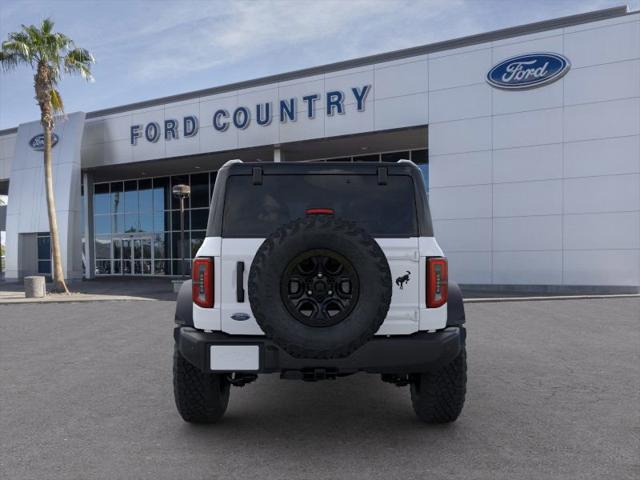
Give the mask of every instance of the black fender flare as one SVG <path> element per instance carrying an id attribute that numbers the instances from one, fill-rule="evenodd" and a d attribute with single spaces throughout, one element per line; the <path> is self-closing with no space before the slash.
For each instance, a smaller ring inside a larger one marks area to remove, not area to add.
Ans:
<path id="1" fill-rule="evenodd" d="M 178 294 L 176 302 L 175 321 L 176 324 L 184 326 L 194 326 L 193 321 L 192 285 L 192 280 L 187 280 L 182 284 Z"/>
<path id="2" fill-rule="evenodd" d="M 464 324 L 466 320 L 465 317 L 464 305 L 463 301 L 462 292 L 459 286 L 456 282 L 450 281 L 448 283 L 447 317 L 447 326 L 459 326 Z"/>

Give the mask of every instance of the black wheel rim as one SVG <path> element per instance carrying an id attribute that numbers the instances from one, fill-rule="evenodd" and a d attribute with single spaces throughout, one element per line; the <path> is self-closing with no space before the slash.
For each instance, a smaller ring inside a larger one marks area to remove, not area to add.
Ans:
<path id="1" fill-rule="evenodd" d="M 343 256 L 330 250 L 318 249 L 302 253 L 293 258 L 283 273 L 281 281 L 281 295 L 286 308 L 293 317 L 305 325 L 316 327 L 326 327 L 334 325 L 345 319 L 352 311 L 357 303 L 359 292 L 359 280 L 352 264 Z"/>

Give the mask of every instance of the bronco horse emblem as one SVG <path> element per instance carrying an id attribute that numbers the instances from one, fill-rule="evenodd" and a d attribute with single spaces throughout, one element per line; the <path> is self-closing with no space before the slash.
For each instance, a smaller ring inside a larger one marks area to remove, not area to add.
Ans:
<path id="1" fill-rule="evenodd" d="M 395 281 L 396 285 L 400 287 L 400 289 L 403 289 L 404 284 L 409 282 L 411 273 L 410 271 L 406 271 L 406 274 L 397 278 Z"/>

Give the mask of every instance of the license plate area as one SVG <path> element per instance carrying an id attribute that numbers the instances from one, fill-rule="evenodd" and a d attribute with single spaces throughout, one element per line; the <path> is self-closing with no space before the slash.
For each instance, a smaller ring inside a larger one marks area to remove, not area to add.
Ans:
<path id="1" fill-rule="evenodd" d="M 210 345 L 210 367 L 211 371 L 225 371 L 229 372 L 244 371 L 255 371 L 259 370 L 260 362 L 260 349 L 258 345 Z"/>

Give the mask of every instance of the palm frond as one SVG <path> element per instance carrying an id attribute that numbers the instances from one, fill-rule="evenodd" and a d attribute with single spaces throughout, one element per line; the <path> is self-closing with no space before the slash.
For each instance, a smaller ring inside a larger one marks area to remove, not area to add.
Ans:
<path id="1" fill-rule="evenodd" d="M 6 52 L 4 51 L 0 51 L 0 65 L 2 65 L 2 69 L 5 71 L 11 70 L 17 67 L 20 63 L 21 57 L 13 53 Z"/>
<path id="2" fill-rule="evenodd" d="M 10 35 L 10 39 L 2 43 L 2 51 L 7 54 L 14 55 L 20 59 L 28 63 L 32 63 L 32 50 L 29 43 L 23 38 L 19 36 L 16 36 L 12 39 Z"/>
<path id="3" fill-rule="evenodd" d="M 95 62 L 94 58 L 89 51 L 83 48 L 75 48 L 69 51 L 66 56 L 65 60 L 76 63 L 80 63 L 88 65 Z"/>
<path id="4" fill-rule="evenodd" d="M 53 109 L 55 113 L 63 113 L 64 111 L 64 107 L 62 99 L 60 94 L 58 90 L 56 89 L 52 89 L 51 92 L 51 102 Z"/>
<path id="5" fill-rule="evenodd" d="M 54 25 L 54 24 L 53 20 L 49 17 L 48 17 L 44 19 L 43 19 L 40 30 L 46 35 L 52 34 L 51 33 L 53 29 Z"/>
<path id="6" fill-rule="evenodd" d="M 44 46 L 44 39 L 41 31 L 34 25 L 30 25 L 28 26 L 23 24 L 22 27 L 23 32 L 26 34 L 32 46 L 36 47 L 37 46 Z"/>
<path id="7" fill-rule="evenodd" d="M 26 33 L 21 31 L 22 32 L 14 32 L 8 35 L 8 41 L 3 43 L 12 42 L 25 45 L 31 49 L 32 45 L 31 39 Z"/>
<path id="8" fill-rule="evenodd" d="M 61 33 L 56 33 L 52 35 L 55 41 L 55 43 L 58 49 L 71 50 L 75 48 L 74 42 L 67 36 Z"/>
<path id="9" fill-rule="evenodd" d="M 75 48 L 67 53 L 64 59 L 64 67 L 66 72 L 71 73 L 77 73 L 90 82 L 93 78 L 91 74 L 91 64 L 95 63 L 95 60 L 88 50 L 81 48 Z"/>

